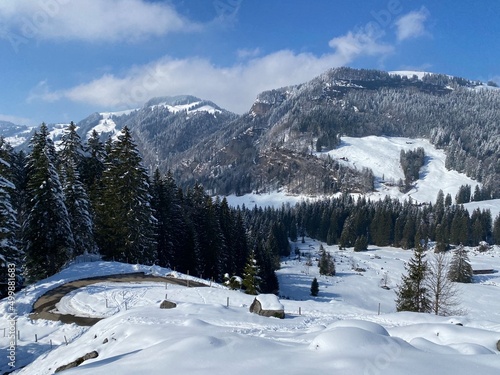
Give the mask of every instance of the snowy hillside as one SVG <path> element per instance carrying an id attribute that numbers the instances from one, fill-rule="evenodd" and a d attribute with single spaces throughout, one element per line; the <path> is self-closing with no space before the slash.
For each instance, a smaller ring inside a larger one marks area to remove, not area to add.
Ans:
<path id="1" fill-rule="evenodd" d="M 434 202 L 440 189 L 445 195 L 449 194 L 454 198 L 461 185 L 470 185 L 473 191 L 478 183 L 465 175 L 445 168 L 446 155 L 443 150 L 437 150 L 428 140 L 393 137 L 385 137 L 370 136 L 362 138 L 343 137 L 340 147 L 327 153 L 333 158 L 337 159 L 343 164 L 360 169 L 364 167 L 372 170 L 376 180 L 374 197 L 382 197 L 386 195 L 403 199 L 409 197 L 418 202 Z M 414 188 L 405 194 L 401 193 L 398 188 L 390 185 L 405 177 L 400 164 L 400 150 L 414 150 L 420 147 L 425 151 L 425 165 L 421 168 L 419 179 L 414 183 Z"/>
<path id="2" fill-rule="evenodd" d="M 318 373 L 366 374 L 428 374 L 437 371 L 444 374 L 499 374 L 500 358 L 497 343 L 500 338 L 500 303 L 497 297 L 500 278 L 498 274 L 475 276 L 473 284 L 461 285 L 461 316 L 441 317 L 425 314 L 395 312 L 394 289 L 412 252 L 389 248 L 370 248 L 368 252 L 341 251 L 333 246 L 325 248 L 335 256 L 337 275 L 332 277 L 319 276 L 316 264 L 307 268 L 304 255 L 301 259 L 284 259 L 278 272 L 286 318 L 282 320 L 254 315 L 247 310 L 254 298 L 240 292 L 212 286 L 195 288 L 161 283 L 104 283 L 88 286 L 66 296 L 57 306 L 60 311 L 77 315 L 108 317 L 90 328 L 27 318 L 27 308 L 41 293 L 66 281 L 89 276 L 137 271 L 165 274 L 170 270 L 105 262 L 79 263 L 17 295 L 19 344 L 16 354 L 18 366 L 27 366 L 16 373 L 33 375 L 52 374 L 55 369 L 95 350 L 99 355 L 64 373 L 73 374 L 161 374 L 167 373 L 186 374 L 230 373 L 247 374 L 280 372 L 301 375 L 314 371 Z M 471 253 L 471 263 L 475 269 L 488 267 L 500 270 L 500 247 L 484 253 Z M 318 255 L 319 242 L 309 240 L 295 244 L 302 254 Z M 309 289 L 313 276 L 319 279 L 320 291 L 317 298 L 310 297 Z M 161 310 L 158 305 L 166 297 L 177 304 L 175 309 Z M 2 327 L 8 327 L 6 303 L 0 303 Z M 9 370 L 6 356 L 0 358 L 0 371 Z M 4 347 L 8 344 L 7 338 L 0 338 Z M 389 290 L 380 287 L 385 282 Z M 39 342 L 33 342 L 36 333 Z"/>
<path id="3" fill-rule="evenodd" d="M 445 195 L 449 194 L 454 198 L 460 186 L 465 185 L 470 185 L 473 191 L 478 182 L 471 179 L 464 174 L 445 168 L 446 155 L 443 150 L 438 150 L 425 139 L 414 139 L 398 137 L 387 137 L 370 136 L 361 138 L 347 137 L 342 137 L 341 145 L 332 151 L 314 154 L 318 157 L 324 157 L 328 155 L 343 164 L 357 169 L 368 168 L 373 171 L 375 178 L 375 191 L 366 195 L 372 199 L 383 199 L 383 197 L 388 196 L 402 200 L 411 198 L 414 202 L 435 202 L 438 193 L 441 189 Z M 290 195 L 283 191 L 266 194 L 249 194 L 242 196 L 230 195 L 227 200 L 232 206 L 244 205 L 251 208 L 255 205 L 279 207 L 284 203 L 294 204 L 303 200 L 310 201 L 320 199 L 322 196 Z M 405 179 L 400 163 L 400 150 L 412 150 L 423 147 L 425 154 L 425 163 L 420 172 L 420 177 L 409 192 L 402 194 L 397 186 L 391 186 L 400 179 Z M 464 206 L 472 212 L 475 208 L 490 209 L 494 219 L 500 212 L 500 199 L 488 201 L 469 203 Z"/>

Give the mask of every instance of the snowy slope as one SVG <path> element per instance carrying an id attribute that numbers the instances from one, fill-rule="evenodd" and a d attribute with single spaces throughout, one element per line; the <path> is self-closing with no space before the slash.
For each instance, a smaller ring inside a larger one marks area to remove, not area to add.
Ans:
<path id="1" fill-rule="evenodd" d="M 399 198 L 411 198 L 419 202 L 434 202 L 440 189 L 445 195 L 450 193 L 453 198 L 461 185 L 470 185 L 473 191 L 478 183 L 465 175 L 445 168 L 446 155 L 443 150 L 438 150 L 428 141 L 424 139 L 416 139 L 393 137 L 368 136 L 363 138 L 343 137 L 340 147 L 326 153 L 344 164 L 360 169 L 364 167 L 372 169 L 376 179 L 376 192 L 372 196 L 381 197 L 388 195 Z M 400 150 L 413 150 L 420 147 L 424 149 L 426 158 L 425 164 L 420 171 L 420 176 L 413 189 L 406 194 L 400 193 L 398 188 L 385 185 L 382 182 L 396 182 L 400 179 L 404 179 L 404 175 L 400 165 Z M 341 160 L 346 157 L 347 161 Z"/>
<path id="2" fill-rule="evenodd" d="M 361 138 L 347 137 L 342 137 L 340 146 L 328 152 L 316 153 L 316 157 L 324 157 L 328 155 L 344 165 L 357 169 L 368 168 L 373 171 L 375 178 L 375 191 L 366 195 L 371 199 L 383 199 L 386 195 L 400 200 L 409 199 L 418 202 L 435 202 L 439 191 L 442 190 L 445 195 L 450 194 L 454 198 L 461 185 L 470 185 L 473 191 L 478 182 L 461 173 L 445 168 L 446 155 L 443 150 L 436 149 L 430 142 L 424 139 L 415 139 L 399 137 L 389 137 L 370 136 Z M 254 205 L 279 207 L 283 204 L 293 204 L 305 200 L 313 201 L 321 198 L 320 196 L 290 195 L 283 191 L 264 194 L 249 194 L 242 196 L 227 196 L 228 202 L 233 206 L 240 206 L 253 207 Z M 400 164 L 400 150 L 413 150 L 420 147 L 424 148 L 426 158 L 425 164 L 420 171 L 420 177 L 409 192 L 402 194 L 397 187 L 391 185 L 404 177 Z M 481 201 L 464 205 L 471 211 L 478 207 L 482 209 L 491 209 L 493 219 L 500 213 L 500 200 Z"/>
<path id="3" fill-rule="evenodd" d="M 394 289 L 412 252 L 397 249 L 371 247 L 368 252 L 358 253 L 325 246 L 334 255 L 338 275 L 331 277 L 319 276 L 317 266 L 306 267 L 304 255 L 301 259 L 284 259 L 278 274 L 287 319 L 263 318 L 249 313 L 248 308 L 254 298 L 240 292 L 214 287 L 194 288 L 158 283 L 104 283 L 92 285 L 69 294 L 57 307 L 62 312 L 71 312 L 79 315 L 108 317 L 89 329 L 76 326 L 38 320 L 32 322 L 19 311 L 18 325 L 21 337 L 17 354 L 19 365 L 28 365 L 16 373 L 33 375 L 52 374 L 56 368 L 95 350 L 100 355 L 65 373 L 72 374 L 165 374 L 206 374 L 210 373 L 269 374 L 279 372 L 301 375 L 314 371 L 318 373 L 365 374 L 427 374 L 436 372 L 455 375 L 498 374 L 500 370 L 500 356 L 496 346 L 500 336 L 500 301 L 497 297 L 500 285 L 500 274 L 476 276 L 473 284 L 461 286 L 463 316 L 437 317 L 427 314 L 395 313 Z M 141 270 L 162 274 L 169 271 L 164 269 L 100 262 L 74 264 L 60 274 L 41 282 L 18 295 L 17 300 L 26 302 L 62 281 L 94 275 Z M 500 247 L 484 253 L 471 253 L 471 262 L 474 268 L 486 267 L 500 269 Z M 302 254 L 318 255 L 319 243 L 312 240 L 295 244 Z M 308 294 L 312 277 L 317 277 L 320 285 L 319 297 L 313 298 Z M 165 297 L 178 304 L 176 309 L 161 310 L 158 305 Z M 0 325 L 6 328 L 5 303 L 0 302 Z M 9 369 L 3 355 L 0 359 L 0 371 Z M 389 291 L 380 287 L 386 272 Z M 7 338 L 0 337 L 1 346 L 6 346 Z M 39 342 L 34 342 L 35 332 Z"/>

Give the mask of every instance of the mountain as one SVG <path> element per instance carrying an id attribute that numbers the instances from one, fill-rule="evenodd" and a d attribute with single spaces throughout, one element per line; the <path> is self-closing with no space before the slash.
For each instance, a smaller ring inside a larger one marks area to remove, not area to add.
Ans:
<path id="1" fill-rule="evenodd" d="M 191 96 L 162 97 L 151 99 L 141 108 L 121 112 L 95 113 L 77 123 L 81 136 L 87 136 L 93 129 L 102 134 L 102 140 L 114 135 L 125 125 L 130 128 L 147 165 L 151 170 L 157 167 L 163 172 L 171 170 L 180 185 L 186 187 L 198 182 L 214 194 L 240 194 L 281 190 L 296 194 L 331 194 L 343 191 L 365 193 L 373 191 L 378 178 L 370 168 L 356 168 L 326 154 L 341 145 L 342 137 L 388 136 L 426 139 L 446 154 L 445 168 L 463 173 L 481 184 L 486 198 L 500 198 L 500 166 L 497 161 L 500 150 L 500 129 L 499 125 L 500 89 L 480 82 L 441 74 L 408 71 L 390 72 L 344 68 L 334 68 L 303 84 L 266 91 L 259 94 L 247 113 L 239 116 L 221 108 L 214 103 Z M 57 138 L 61 128 L 53 126 L 53 134 Z M 412 187 L 407 180 L 406 189 Z"/>
<path id="2" fill-rule="evenodd" d="M 25 125 L 18 125 L 8 121 L 0 121 L 0 136 L 6 139 L 6 141 L 10 143 L 13 147 L 17 146 L 25 142 L 27 136 L 30 132 L 31 128 Z"/>
<path id="3" fill-rule="evenodd" d="M 500 149 L 499 113 L 500 93 L 497 89 L 486 90 L 487 86 L 481 83 L 439 74 L 398 74 L 372 70 L 358 70 L 347 68 L 337 68 L 328 71 L 307 83 L 264 92 L 259 95 L 249 111 L 221 129 L 207 140 L 205 150 L 192 178 L 203 183 L 205 187 L 222 194 L 283 189 L 293 193 L 334 193 L 340 191 L 365 192 L 373 189 L 373 177 L 369 170 L 353 170 L 332 159 L 318 158 L 316 152 L 326 152 L 338 146 L 342 136 L 360 137 L 372 135 L 426 138 L 447 153 L 446 167 L 462 172 L 483 183 L 493 197 L 500 197 L 498 156 Z"/>

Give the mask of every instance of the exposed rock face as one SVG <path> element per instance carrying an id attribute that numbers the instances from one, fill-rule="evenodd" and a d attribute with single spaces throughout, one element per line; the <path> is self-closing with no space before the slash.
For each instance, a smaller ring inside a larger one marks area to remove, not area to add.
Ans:
<path id="1" fill-rule="evenodd" d="M 176 307 L 177 306 L 176 303 L 166 300 L 165 300 L 160 304 L 160 308 L 163 309 L 171 309 Z"/>
<path id="2" fill-rule="evenodd" d="M 500 341 L 499 339 L 496 345 L 497 349 L 498 350 L 500 351 Z"/>
<path id="3" fill-rule="evenodd" d="M 274 317 L 284 319 L 285 317 L 284 307 L 280 304 L 278 298 L 273 295 L 265 295 L 267 300 L 269 300 L 270 296 L 274 296 L 275 300 L 271 306 L 263 300 L 262 295 L 255 298 L 249 309 L 250 312 L 263 316 L 270 317 Z"/>
<path id="4" fill-rule="evenodd" d="M 69 363 L 65 365 L 59 367 L 55 370 L 55 374 L 56 373 L 72 368 L 79 366 L 80 364 L 89 359 L 97 358 L 99 356 L 98 355 L 97 351 L 93 351 L 88 353 L 83 356 L 78 358 L 72 362 Z"/>

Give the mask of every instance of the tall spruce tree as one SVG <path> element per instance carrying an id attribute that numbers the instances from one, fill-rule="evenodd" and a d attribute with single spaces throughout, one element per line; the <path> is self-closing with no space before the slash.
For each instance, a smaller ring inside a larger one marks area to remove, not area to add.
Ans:
<path id="1" fill-rule="evenodd" d="M 244 289 L 246 294 L 255 295 L 259 293 L 260 289 L 260 285 L 259 268 L 256 261 L 254 252 L 251 252 L 248 258 L 244 269 L 242 285 Z"/>
<path id="2" fill-rule="evenodd" d="M 19 248 L 17 238 L 19 227 L 17 220 L 17 214 L 12 204 L 11 193 L 15 190 L 15 186 L 10 180 L 12 177 L 10 161 L 11 150 L 0 136 L 0 279 L 3 285 L 8 278 L 8 273 L 13 270 L 9 265 L 15 265 L 16 284 L 20 285 L 22 281 L 21 272 L 21 258 L 22 254 Z M 0 296 L 5 296 L 6 290 L 0 290 Z"/>
<path id="3" fill-rule="evenodd" d="M 97 242 L 102 255 L 107 259 L 113 259 L 121 262 L 152 264 L 156 259 L 155 249 L 156 245 L 154 234 L 156 221 L 150 203 L 151 198 L 147 173 L 142 164 L 142 159 L 132 138 L 129 130 L 126 126 L 121 132 L 117 141 L 113 143 L 106 162 L 106 167 L 101 179 L 100 192 L 96 209 L 96 232 Z"/>
<path id="4" fill-rule="evenodd" d="M 335 264 L 332 257 L 330 253 L 327 253 L 322 244 L 321 244 L 319 249 L 320 253 L 320 258 L 318 262 L 319 271 L 320 275 L 324 275 L 331 276 L 335 275 L 336 271 L 335 268 Z"/>
<path id="5" fill-rule="evenodd" d="M 467 283 L 471 283 L 473 278 L 473 270 L 469 260 L 468 254 L 463 245 L 460 245 L 453 255 L 452 259 L 450 263 L 449 270 L 447 275 L 449 280 L 454 282 Z"/>
<path id="6" fill-rule="evenodd" d="M 96 253 L 97 249 L 94 237 L 93 228 L 94 224 L 90 201 L 84 185 L 80 177 L 80 170 L 84 156 L 84 152 L 80 137 L 77 133 L 75 124 L 71 122 L 67 130 L 63 135 L 59 153 L 59 168 L 64 191 L 65 201 L 69 216 L 74 240 L 75 242 L 74 255 L 79 255 L 87 253 Z"/>
<path id="7" fill-rule="evenodd" d="M 398 286 L 396 303 L 397 311 L 429 312 L 431 304 L 429 298 L 429 292 L 425 282 L 428 270 L 428 267 L 423 248 L 421 246 L 417 246 L 414 251 L 413 255 L 406 266 L 407 274 L 402 276 L 402 283 Z"/>
<path id="8" fill-rule="evenodd" d="M 47 277 L 58 272 L 67 261 L 73 256 L 74 242 L 69 215 L 67 210 L 62 186 L 56 166 L 57 161 L 55 148 L 45 124 L 42 124 L 39 130 L 33 135 L 30 144 L 32 150 L 27 159 L 27 170 L 28 176 L 26 198 L 26 218 L 22 227 L 22 235 L 23 247 L 26 258 L 26 274 L 29 280 L 36 280 Z"/>
<path id="9" fill-rule="evenodd" d="M 319 284 L 316 277 L 315 277 L 312 282 L 311 284 L 310 291 L 311 296 L 317 296 L 319 292 Z"/>

